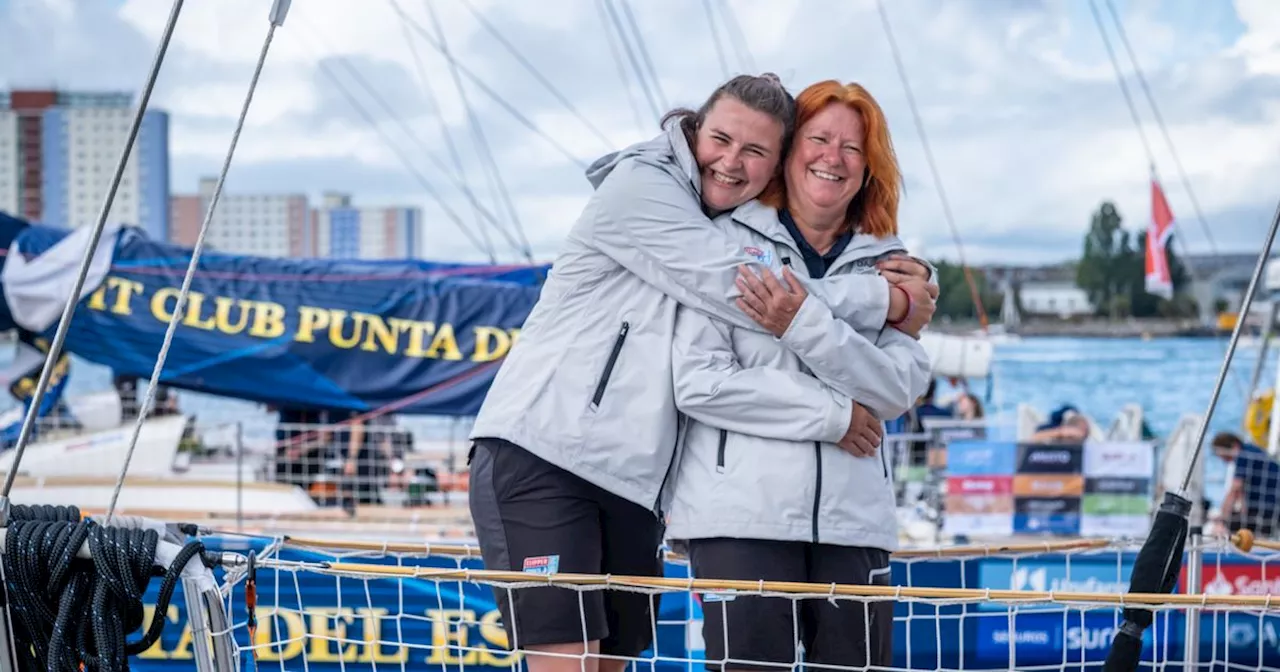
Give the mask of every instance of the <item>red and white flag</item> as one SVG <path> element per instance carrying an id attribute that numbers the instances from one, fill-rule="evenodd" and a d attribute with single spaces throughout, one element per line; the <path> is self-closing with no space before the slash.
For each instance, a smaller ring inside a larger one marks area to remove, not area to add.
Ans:
<path id="1" fill-rule="evenodd" d="M 1173 232 L 1174 217 L 1159 182 L 1153 176 L 1152 183 L 1152 218 L 1147 231 L 1145 255 L 1145 292 L 1171 300 L 1173 293 L 1173 285 L 1166 253 L 1166 245 Z"/>

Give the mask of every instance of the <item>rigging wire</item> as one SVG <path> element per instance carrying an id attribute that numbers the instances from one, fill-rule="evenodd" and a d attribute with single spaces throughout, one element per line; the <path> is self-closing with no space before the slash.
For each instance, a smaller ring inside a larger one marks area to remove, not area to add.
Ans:
<path id="1" fill-rule="evenodd" d="M 605 4 L 606 0 L 596 0 L 595 5 L 613 59 L 618 71 L 619 78 L 625 91 L 639 130 L 643 133 L 647 130 L 643 119 L 643 115 L 637 102 L 627 73 L 626 66 L 621 57 L 606 11 Z"/>
<path id="2" fill-rule="evenodd" d="M 275 0 L 269 15 L 269 25 L 228 148 L 203 221 L 193 248 L 180 290 L 152 371 L 144 401 L 138 410 L 128 448 L 108 505 L 105 522 L 110 524 L 147 415 L 153 406 L 158 389 L 161 375 L 173 337 L 179 322 L 183 319 L 192 281 L 199 262 L 209 228 L 224 186 L 227 175 L 254 96 L 276 29 L 284 23 L 289 7 L 289 0 Z"/>
<path id="3" fill-rule="evenodd" d="M 622 44 L 628 60 L 640 86 L 642 92 L 656 120 L 662 119 L 663 109 L 655 98 L 654 92 L 650 90 L 644 71 L 639 62 L 626 35 L 622 22 L 611 0 L 602 0 L 607 13 L 617 33 Z"/>
<path id="4" fill-rule="evenodd" d="M 645 38 L 639 28 L 630 6 L 629 0 L 617 0 L 621 6 L 635 38 L 637 49 L 652 81 L 657 98 L 663 110 L 670 109 L 661 86 L 659 78 L 648 51 Z"/>
<path id="5" fill-rule="evenodd" d="M 86 246 L 77 276 L 66 302 L 25 416 L 14 449 L 14 457 L 6 475 L 0 498 L 7 498 L 12 488 L 27 446 L 32 436 L 37 415 L 41 409 L 43 400 L 62 350 L 92 262 L 129 158 L 135 143 L 157 79 L 183 5 L 183 0 L 174 0 L 171 10 L 148 72 L 125 142 Z"/>
<path id="6" fill-rule="evenodd" d="M 412 56 L 417 77 L 427 103 L 438 124 L 439 131 L 444 140 L 454 166 L 463 185 L 468 185 L 469 179 L 453 138 L 453 134 L 443 116 L 442 109 L 426 74 L 425 68 L 412 36 L 405 22 L 402 19 L 400 27 L 407 46 Z M 487 229 L 483 226 L 484 218 L 483 209 L 476 207 L 474 211 L 478 222 L 481 226 L 480 231 L 486 245 L 490 250 L 491 264 L 496 261 L 492 251 L 492 245 Z M 399 12 L 399 7 L 393 2 L 393 7 Z"/>
<path id="7" fill-rule="evenodd" d="M 897 72 L 902 83 L 911 113 L 922 142 L 926 158 L 943 210 L 945 218 L 951 231 L 966 281 L 984 333 L 988 330 L 988 318 L 970 268 L 965 259 L 963 248 L 947 194 L 934 158 L 923 122 L 919 112 L 887 13 L 884 8 L 882 0 L 876 0 L 876 4 L 886 36 L 888 40 Z"/>
<path id="8" fill-rule="evenodd" d="M 489 257 L 491 263 L 496 263 L 492 249 L 487 249 L 469 228 L 464 223 L 462 219 L 447 203 L 439 192 L 406 155 L 402 147 L 392 140 L 372 116 L 322 59 L 315 61 L 321 72 L 334 82 L 339 91 L 366 122 L 379 136 L 383 143 L 400 161 L 413 176 L 422 188 L 430 195 L 445 214 L 478 249 Z"/>
<path id="9" fill-rule="evenodd" d="M 723 77 L 726 80 L 730 78 L 730 70 L 728 65 L 724 48 L 721 41 L 712 6 L 711 0 L 702 0 L 714 46 Z"/>
<path id="10" fill-rule="evenodd" d="M 318 53 L 315 59 L 317 66 L 335 85 L 356 111 L 380 137 L 384 143 L 414 176 L 422 187 L 480 251 L 487 255 L 491 263 L 496 263 L 496 257 L 491 245 L 487 247 L 479 241 L 465 224 L 460 216 L 449 207 L 439 192 L 406 155 L 402 147 L 393 141 L 345 84 L 332 70 Z M 494 215 L 481 204 L 467 184 L 454 174 L 408 126 L 387 101 L 345 57 L 337 56 L 332 58 L 343 66 L 357 83 L 387 114 L 422 152 L 467 198 L 472 207 L 486 218 L 507 240 L 514 250 L 523 251 L 520 246 Z M 301 25 L 309 29 L 313 36 L 323 44 L 323 36 L 301 15 Z"/>
<path id="11" fill-rule="evenodd" d="M 723 11 L 722 15 L 729 37 L 730 43 L 743 66 L 746 72 L 753 74 L 758 72 L 747 40 L 736 17 L 736 13 L 729 0 L 719 0 Z"/>
<path id="12" fill-rule="evenodd" d="M 424 41 L 439 53 L 483 92 L 524 126 L 546 141 L 566 158 L 584 170 L 588 168 L 588 164 L 574 154 L 530 120 L 513 105 L 495 91 L 464 65 L 445 52 L 440 43 L 427 32 L 425 28 L 412 17 L 402 13 L 402 17 L 414 31 L 418 33 Z"/>
<path id="13" fill-rule="evenodd" d="M 458 74 L 457 61 L 453 58 L 432 0 L 423 0 L 437 37 L 448 62 L 451 75 L 463 106 L 474 141 L 479 151 L 480 161 L 491 186 L 495 188 L 518 234 L 521 238 L 524 252 L 528 261 L 532 262 L 532 254 L 519 217 L 493 155 L 482 125 L 475 113 L 466 92 L 466 88 Z"/>
<path id="14" fill-rule="evenodd" d="M 1104 0 L 1117 29 L 1119 38 L 1134 68 L 1135 74 L 1153 113 L 1154 118 L 1173 159 L 1182 184 L 1187 193 L 1199 223 L 1214 255 L 1218 257 L 1219 251 L 1209 225 L 1203 213 L 1197 196 L 1191 185 L 1190 181 L 1146 78 L 1128 39 L 1126 30 L 1111 0 Z"/>
<path id="15" fill-rule="evenodd" d="M 612 150 L 616 145 L 596 126 L 564 95 L 526 58 L 515 47 L 500 31 L 479 12 L 469 0 L 462 0 L 462 4 L 493 37 L 540 83 L 602 142 L 606 148 Z"/>

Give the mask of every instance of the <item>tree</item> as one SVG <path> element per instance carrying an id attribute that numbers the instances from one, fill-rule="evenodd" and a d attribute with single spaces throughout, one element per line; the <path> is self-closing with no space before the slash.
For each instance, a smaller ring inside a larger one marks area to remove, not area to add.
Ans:
<path id="1" fill-rule="evenodd" d="M 1093 215 L 1090 228 L 1085 237 L 1083 255 L 1077 267 L 1076 285 L 1086 292 L 1097 312 L 1117 317 L 1121 305 L 1116 302 L 1116 297 L 1128 294 L 1125 269 L 1128 259 L 1132 254 L 1128 232 L 1121 227 L 1122 219 L 1112 202 L 1106 200 Z"/>
<path id="2" fill-rule="evenodd" d="M 941 290 L 937 305 L 936 314 L 956 319 L 978 319 L 978 314 L 972 299 L 972 293 L 969 289 L 963 266 L 945 261 L 935 261 L 938 284 Z M 990 321 L 1000 311 L 1002 296 L 991 289 L 983 271 L 970 268 L 971 272 L 984 308 Z"/>
<path id="3" fill-rule="evenodd" d="M 1145 291 L 1145 266 L 1146 230 L 1139 231 L 1132 246 L 1129 232 L 1122 228 L 1122 219 L 1112 203 L 1107 201 L 1094 213 L 1090 228 L 1084 239 L 1084 254 L 1077 268 L 1077 285 L 1087 292 L 1098 313 L 1117 318 L 1124 316 L 1143 317 L 1194 315 L 1196 304 L 1184 293 L 1191 278 L 1184 264 L 1174 252 L 1171 245 L 1166 245 L 1166 257 L 1170 270 L 1174 291 L 1173 300 L 1166 300 Z"/>

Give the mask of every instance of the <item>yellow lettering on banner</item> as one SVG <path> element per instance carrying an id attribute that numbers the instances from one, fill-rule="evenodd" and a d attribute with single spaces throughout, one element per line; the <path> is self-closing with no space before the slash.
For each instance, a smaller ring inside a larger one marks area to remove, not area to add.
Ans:
<path id="1" fill-rule="evenodd" d="M 438 330 L 425 356 L 429 358 L 438 358 L 455 361 L 461 360 L 462 356 L 457 344 L 453 326 L 449 323 L 443 323 Z M 443 355 L 439 354 L 441 349 L 445 350 Z"/>
<path id="2" fill-rule="evenodd" d="M 352 608 L 345 608 L 306 609 L 311 618 L 309 634 L 311 639 L 309 659 L 312 662 L 354 662 L 358 658 L 359 644 L 352 643 L 336 655 L 331 648 L 331 640 L 338 640 L 336 644 L 341 648 L 341 640 L 347 639 L 347 625 L 352 624 L 354 620 L 354 613 Z"/>
<path id="3" fill-rule="evenodd" d="M 201 316 L 204 312 L 205 302 L 205 296 L 197 292 L 189 292 L 182 323 L 186 326 L 208 331 L 213 331 L 216 327 L 216 322 L 213 315 L 208 315 L 202 319 Z"/>
<path id="4" fill-rule="evenodd" d="M 131 302 L 134 295 L 140 294 L 145 287 L 139 282 L 114 276 L 108 276 L 102 285 L 97 288 L 89 297 L 88 308 L 92 310 L 101 311 L 107 310 L 107 291 L 114 291 L 114 297 L 109 311 L 118 315 L 132 315 Z"/>
<path id="5" fill-rule="evenodd" d="M 432 626 L 432 636 L 431 653 L 425 661 L 429 664 L 448 664 L 476 665 L 479 651 L 471 650 L 467 651 L 461 656 L 454 655 L 453 650 L 468 648 L 468 623 L 475 623 L 475 611 L 467 609 L 436 609 L 426 611 Z"/>
<path id="6" fill-rule="evenodd" d="M 496 609 L 485 614 L 481 619 L 479 629 L 480 635 L 485 642 L 499 649 L 509 649 L 508 637 L 506 631 L 501 624 L 501 612 Z M 521 653 L 506 651 L 500 652 L 487 648 L 481 651 L 478 662 L 482 665 L 505 668 L 513 666 L 521 660 Z"/>
<path id="7" fill-rule="evenodd" d="M 400 330 L 393 324 L 389 325 L 380 316 L 362 313 L 355 313 L 354 316 L 359 324 L 367 325 L 361 349 L 370 352 L 376 352 L 379 348 L 375 342 L 375 338 L 383 351 L 393 355 L 397 353 Z"/>
<path id="8" fill-rule="evenodd" d="M 153 317 L 159 321 L 167 323 L 173 318 L 173 309 L 176 305 L 177 297 L 180 291 L 178 288 L 166 287 L 159 290 L 152 295 L 150 303 L 150 307 Z M 172 298 L 173 303 L 172 307 L 168 304 Z"/>
<path id="9" fill-rule="evenodd" d="M 505 356 L 511 345 L 511 339 L 503 329 L 495 327 L 479 326 L 474 329 L 476 348 L 471 360 L 477 362 L 489 362 Z M 489 339 L 493 339 L 492 345 Z"/>
<path id="10" fill-rule="evenodd" d="M 281 304 L 265 301 L 254 302 L 256 307 L 253 324 L 249 331 L 250 336 L 269 339 L 281 337 L 285 331 L 285 308 Z"/>
<path id="11" fill-rule="evenodd" d="M 302 615 L 296 612 L 268 610 L 258 612 L 258 626 L 253 643 L 259 661 L 271 661 L 290 660 L 303 654 L 308 631 Z M 279 636 L 275 636 L 277 624 L 283 622 L 283 631 Z"/>
<path id="12" fill-rule="evenodd" d="M 360 608 L 355 611 L 360 615 L 362 622 L 364 649 L 362 654 L 358 657 L 358 662 L 370 663 L 402 663 L 408 661 L 408 648 L 401 643 L 394 654 L 389 654 L 382 651 L 381 628 L 381 619 L 390 612 L 383 608 Z"/>
<path id="13" fill-rule="evenodd" d="M 330 309 L 329 338 L 331 344 L 342 349 L 353 349 L 360 341 L 360 326 L 358 321 L 352 320 L 352 334 L 349 338 L 343 335 L 343 328 L 347 320 L 347 311 L 339 309 Z"/>
<path id="14" fill-rule="evenodd" d="M 299 311 L 299 325 L 294 340 L 300 342 L 315 343 L 315 331 L 327 328 L 329 324 L 329 311 L 321 308 L 310 306 L 300 306 Z"/>
<path id="15" fill-rule="evenodd" d="M 215 327 L 219 332 L 230 335 L 240 334 L 248 326 L 250 314 L 253 308 L 254 302 L 244 299 L 234 299 L 227 297 L 215 297 Z M 238 318 L 233 325 L 231 316 L 234 308 L 238 309 L 234 312 Z"/>
<path id="16" fill-rule="evenodd" d="M 389 324 L 400 333 L 409 332 L 409 339 L 404 351 L 405 356 L 420 358 L 426 355 L 427 336 L 435 332 L 435 324 L 431 322 L 414 321 L 401 318 L 389 318 Z"/>

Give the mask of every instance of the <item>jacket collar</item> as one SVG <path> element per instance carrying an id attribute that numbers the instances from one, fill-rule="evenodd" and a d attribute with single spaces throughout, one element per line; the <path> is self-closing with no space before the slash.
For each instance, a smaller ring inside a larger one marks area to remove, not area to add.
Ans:
<path id="1" fill-rule="evenodd" d="M 779 218 L 777 210 L 756 200 L 752 200 L 734 210 L 731 214 L 733 220 L 776 242 L 787 245 L 799 254 L 799 247 Z M 845 249 L 830 267 L 834 269 L 866 257 L 877 257 L 883 254 L 896 251 L 905 251 L 905 246 L 897 236 L 893 235 L 878 238 L 870 234 L 855 233 Z"/>

